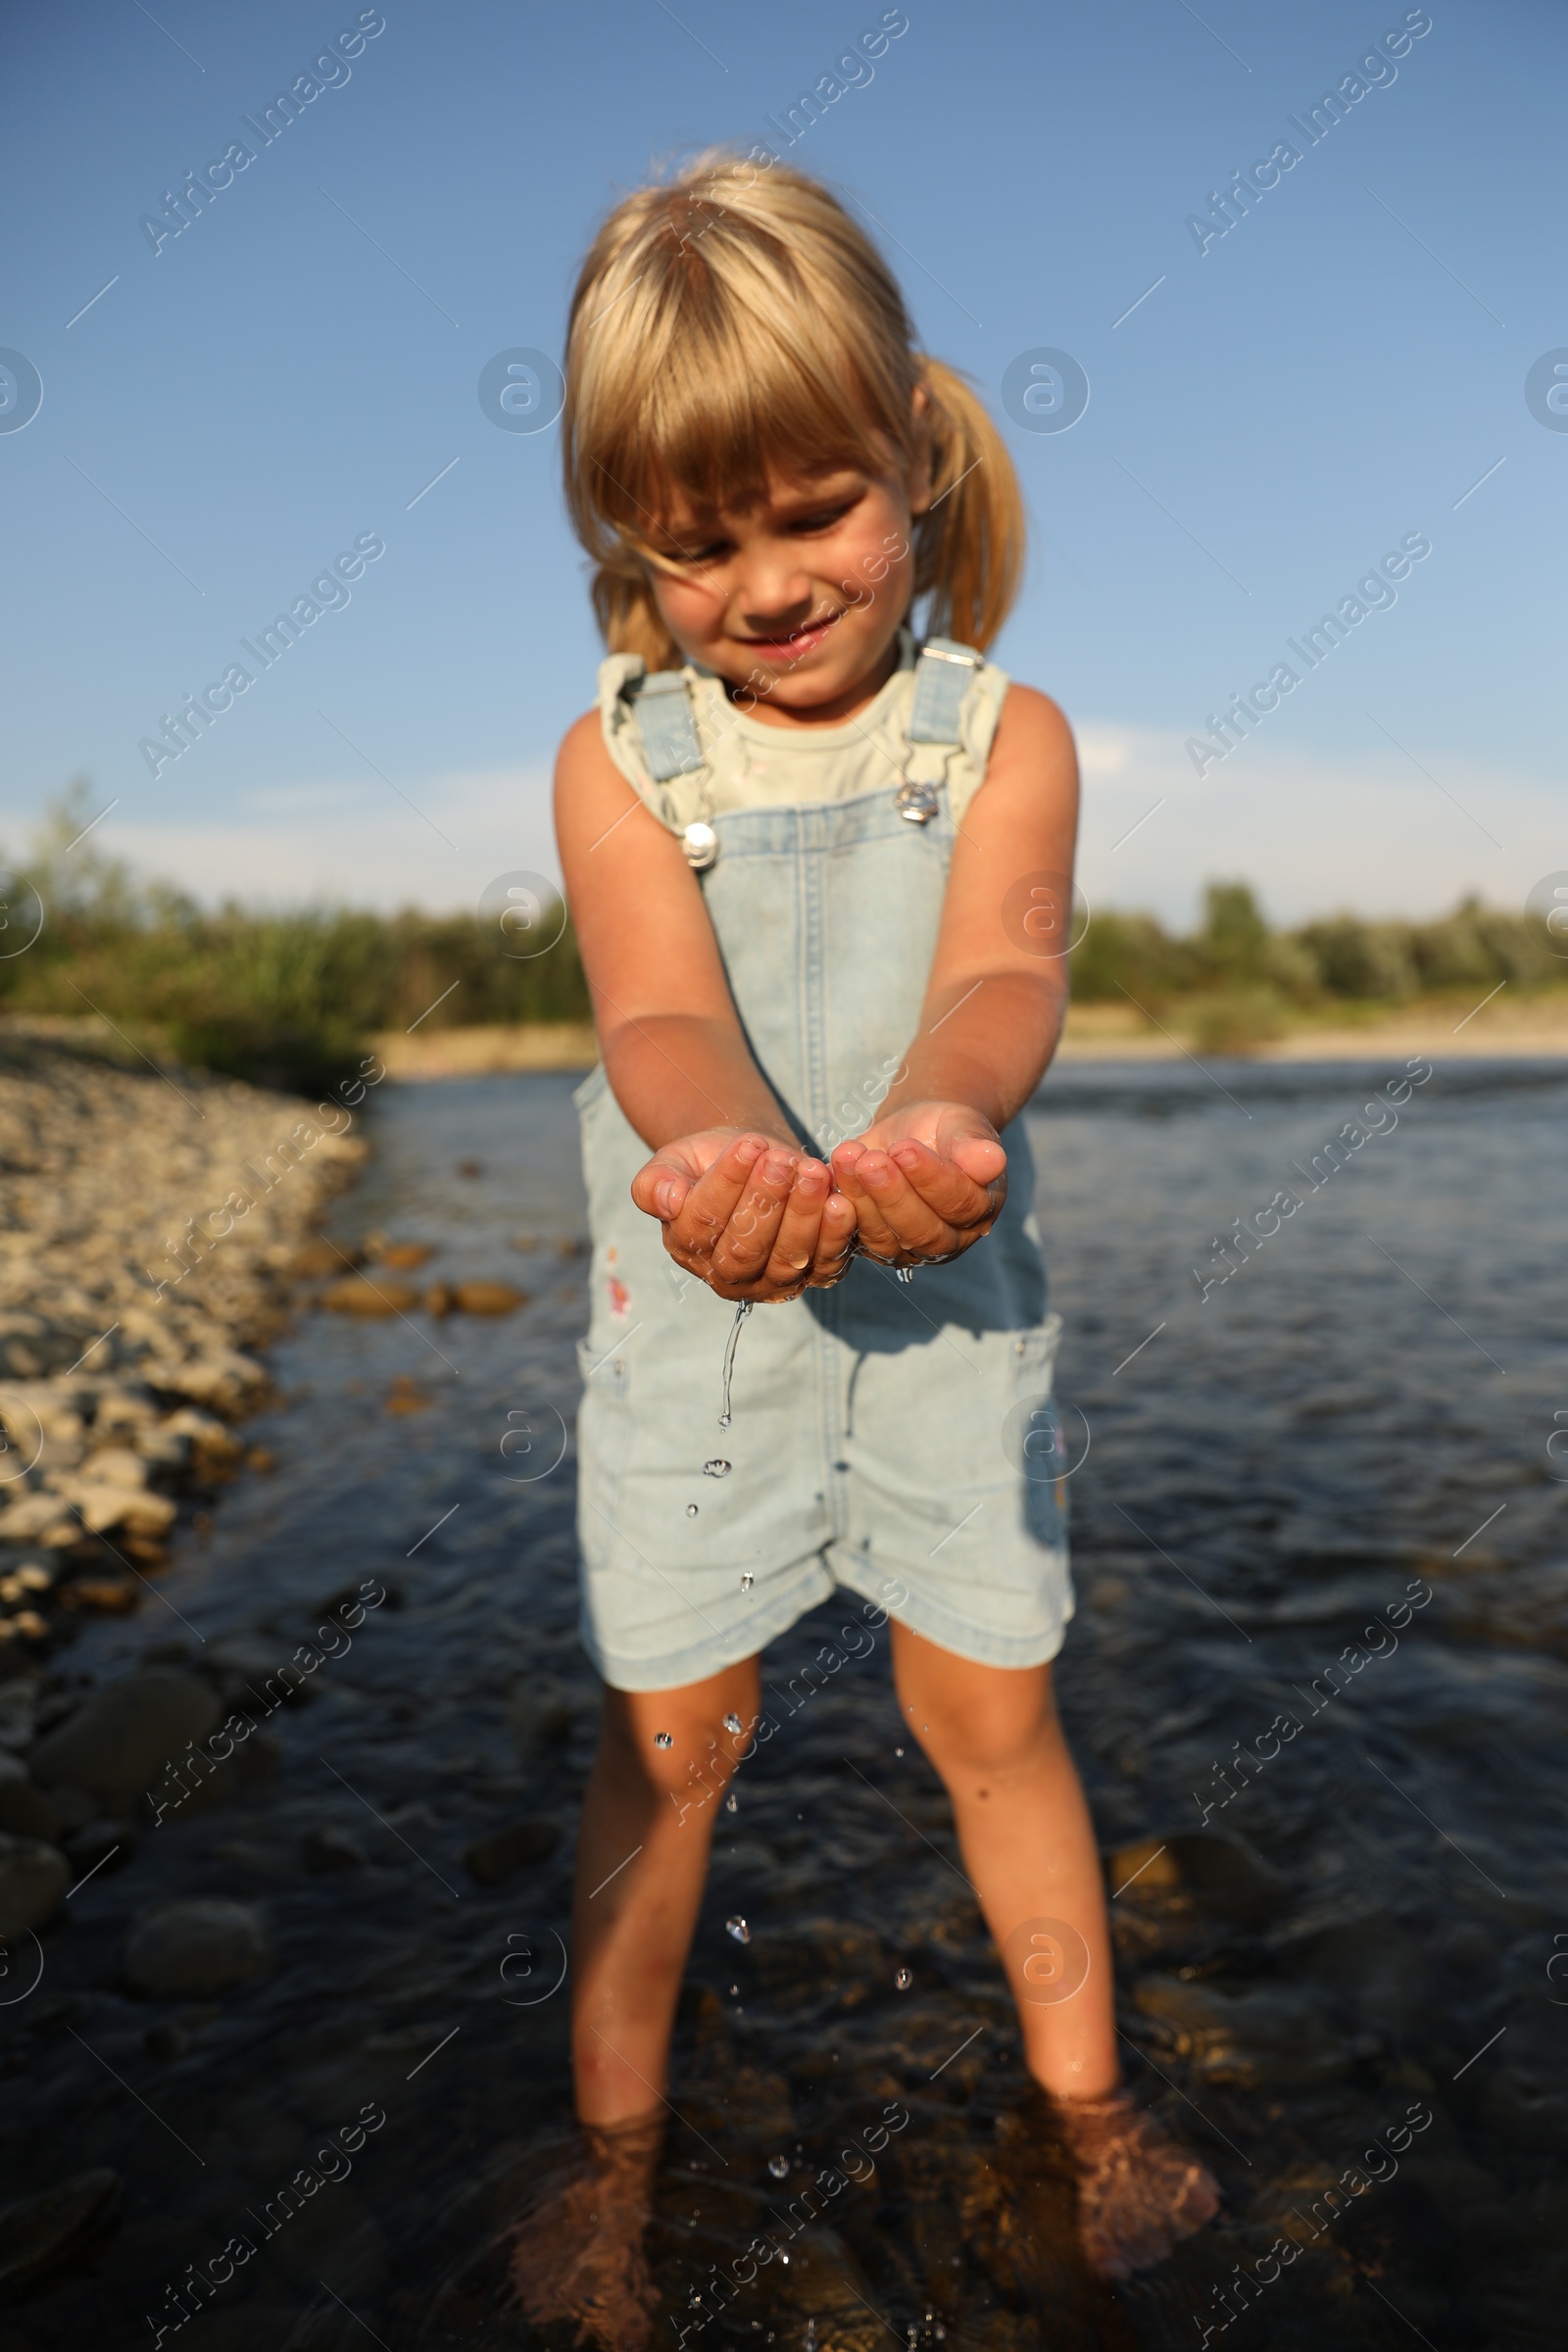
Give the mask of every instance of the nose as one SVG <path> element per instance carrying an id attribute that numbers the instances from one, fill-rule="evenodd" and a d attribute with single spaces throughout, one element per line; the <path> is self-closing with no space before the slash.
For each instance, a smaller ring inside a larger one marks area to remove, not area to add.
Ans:
<path id="1" fill-rule="evenodd" d="M 786 540 L 768 538 L 754 540 L 742 554 L 734 589 L 734 607 L 746 631 L 759 634 L 778 634 L 804 622 L 813 607 L 813 586 L 796 546 Z"/>

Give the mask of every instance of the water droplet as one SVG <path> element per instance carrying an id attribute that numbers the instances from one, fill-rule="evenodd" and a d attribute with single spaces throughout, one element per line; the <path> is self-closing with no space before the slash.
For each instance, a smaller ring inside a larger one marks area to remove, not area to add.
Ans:
<path id="1" fill-rule="evenodd" d="M 694 1503 L 686 1505 L 686 1516 L 693 1517 L 699 1515 L 699 1506 Z"/>
<path id="2" fill-rule="evenodd" d="M 672 1737 L 669 1733 L 661 1731 L 655 1734 L 655 1745 L 662 1749 L 668 1749 L 673 1745 Z"/>
<path id="3" fill-rule="evenodd" d="M 743 1572 L 741 1579 L 741 1589 L 743 1592 L 749 1592 L 753 1590 L 754 1578 L 752 1572 Z"/>
<path id="4" fill-rule="evenodd" d="M 724 1729 L 733 1735 L 741 1735 L 744 1729 L 742 1721 L 738 1714 L 733 1711 L 728 1711 L 722 1719 Z"/>
<path id="5" fill-rule="evenodd" d="M 736 1915 L 729 1918 L 725 1924 L 728 1935 L 740 1943 L 748 1943 L 751 1939 L 751 1932 L 748 1924 L 744 1917 Z"/>
<path id="6" fill-rule="evenodd" d="M 778 2154 L 768 2159 L 767 2170 L 774 2179 L 784 2179 L 789 2169 L 788 2157 Z"/>
<path id="7" fill-rule="evenodd" d="M 897 1757 L 902 1758 L 905 1753 L 904 1747 L 898 1746 L 895 1751 Z"/>
<path id="8" fill-rule="evenodd" d="M 703 1467 L 703 1474 L 707 1477 L 719 1480 L 729 1475 L 732 1468 L 731 1462 L 721 1457 L 715 1457 L 706 1462 Z"/>
<path id="9" fill-rule="evenodd" d="M 899 1267 L 894 1269 L 897 1280 L 902 1284 L 906 1285 L 912 1282 L 914 1270 L 912 1267 Z"/>
<path id="10" fill-rule="evenodd" d="M 737 1798 L 733 1792 L 726 1797 L 724 1808 L 729 1814 L 734 1814 L 738 1811 Z"/>
<path id="11" fill-rule="evenodd" d="M 907 1990 L 911 1985 L 913 1981 L 911 1971 L 906 1967 L 901 1967 L 897 1972 L 895 1980 L 896 1988 L 902 1991 Z"/>
<path id="12" fill-rule="evenodd" d="M 737 1998 L 739 1989 L 738 1985 L 732 1984 L 729 1988 L 730 1995 Z"/>

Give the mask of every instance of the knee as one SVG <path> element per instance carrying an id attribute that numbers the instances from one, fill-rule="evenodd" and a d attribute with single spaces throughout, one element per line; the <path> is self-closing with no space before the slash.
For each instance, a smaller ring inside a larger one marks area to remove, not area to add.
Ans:
<path id="1" fill-rule="evenodd" d="M 645 1709 L 630 1709 L 610 1702 L 616 1694 L 608 1694 L 601 1739 L 602 1756 L 618 1778 L 640 1781 L 660 1798 L 704 1801 L 723 1792 L 749 1743 L 745 1736 L 733 1736 L 723 1721 L 667 1707 L 656 1722 Z"/>
<path id="2" fill-rule="evenodd" d="M 905 1702 L 905 1717 L 932 1764 L 945 1780 L 993 1776 L 1002 1778 L 1038 1760 L 1044 1748 L 1061 1736 L 1049 1694 L 1020 1692 L 1008 1697 L 964 1694 L 925 1704 Z"/>

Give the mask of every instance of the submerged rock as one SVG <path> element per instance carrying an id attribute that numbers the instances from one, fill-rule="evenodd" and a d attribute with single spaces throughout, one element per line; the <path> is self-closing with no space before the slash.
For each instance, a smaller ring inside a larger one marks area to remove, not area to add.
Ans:
<path id="1" fill-rule="evenodd" d="M 104 1797 L 134 1795 L 149 1788 L 191 1741 L 201 1741 L 216 1726 L 221 1710 L 217 1695 L 205 1682 L 175 1667 L 149 1667 L 101 1688 L 68 1721 L 35 1743 L 29 1761 L 33 1777 L 42 1784 L 69 1783 Z"/>
<path id="2" fill-rule="evenodd" d="M 176 1901 L 147 1913 L 134 1927 L 125 1948 L 124 1975 L 132 1990 L 150 1996 L 205 1997 L 227 1990 L 266 1972 L 272 1962 L 270 1941 L 261 1916 L 250 1906 L 231 1899 L 208 1897 Z"/>
<path id="3" fill-rule="evenodd" d="M 39 1839 L 0 1834 L 0 1937 L 38 1928 L 54 1915 L 71 1884 L 73 1873 L 67 1858 L 56 1847 Z"/>
<path id="4" fill-rule="evenodd" d="M 319 1295 L 319 1304 L 330 1311 L 371 1318 L 385 1317 L 409 1311 L 417 1304 L 417 1293 L 408 1284 L 375 1276 L 350 1276 L 328 1285 Z"/>
<path id="5" fill-rule="evenodd" d="M 457 1308 L 466 1313 L 482 1316 L 496 1316 L 508 1314 L 528 1303 L 529 1294 L 504 1282 L 471 1281 L 456 1284 L 453 1295 Z"/>
<path id="6" fill-rule="evenodd" d="M 315 1874 L 366 1867 L 368 1858 L 364 1849 L 351 1836 L 331 1825 L 323 1825 L 309 1831 L 302 1841 L 302 1852 L 307 1868 Z"/>
<path id="7" fill-rule="evenodd" d="M 469 1873 L 482 1885 L 497 1885 L 524 1866 L 544 1860 L 554 1851 L 563 1837 L 560 1823 L 546 1818 L 526 1818 L 476 1839 L 464 1848 L 462 1858 Z"/>
<path id="8" fill-rule="evenodd" d="M 38 2194 L 21 2200 L 0 2211 L 0 2288 L 16 2288 L 42 2275 L 102 2231 L 110 2220 L 121 2185 L 120 2176 L 105 2168 L 81 2172 Z"/>
<path id="9" fill-rule="evenodd" d="M 1358 2059 L 1372 2055 L 1379 2046 L 1373 2036 L 1347 2034 L 1311 1994 L 1291 1986 L 1263 1986 L 1237 1992 L 1208 1982 L 1152 1975 L 1138 1981 L 1133 1996 L 1137 2009 L 1165 2028 L 1178 2055 L 1203 2080 L 1254 2091 L 1308 2087 L 1342 2079 Z"/>

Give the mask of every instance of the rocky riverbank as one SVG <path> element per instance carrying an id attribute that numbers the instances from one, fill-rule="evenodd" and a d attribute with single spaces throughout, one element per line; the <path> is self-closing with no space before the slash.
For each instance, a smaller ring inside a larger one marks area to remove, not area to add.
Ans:
<path id="1" fill-rule="evenodd" d="M 346 1105 L 307 1103 L 187 1069 L 122 1066 L 81 1046 L 9 1024 L 0 1036 L 0 1936 L 37 1925 L 52 1913 L 82 1855 L 70 1851 L 98 1812 L 90 1787 L 45 1791 L 21 1756 L 79 1704 L 44 1662 L 83 1615 L 131 1609 L 163 1562 L 177 1521 L 198 1517 L 248 1456 L 235 1424 L 267 1395 L 268 1373 L 252 1350 L 282 1327 L 293 1280 L 326 1200 L 352 1178 L 367 1152 Z"/>
<path id="2" fill-rule="evenodd" d="M 0 1655 L 41 1636 L 51 1609 L 113 1606 L 137 1570 L 159 1565 L 181 1501 L 229 1476 L 243 1449 L 231 1426 L 266 1389 L 267 1373 L 250 1350 L 281 1327 L 296 1262 L 326 1200 L 352 1177 L 367 1152 L 347 1106 L 307 1103 L 199 1072 L 122 1068 L 62 1042 L 8 1031 L 0 1039 Z"/>

